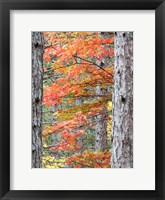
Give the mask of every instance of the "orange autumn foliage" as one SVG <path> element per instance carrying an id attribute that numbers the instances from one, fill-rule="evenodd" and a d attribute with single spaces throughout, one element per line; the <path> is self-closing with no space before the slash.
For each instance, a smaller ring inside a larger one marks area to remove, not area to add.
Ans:
<path id="1" fill-rule="evenodd" d="M 52 125 L 45 127 L 42 133 L 43 137 L 54 134 L 61 134 L 62 141 L 48 149 L 51 151 L 62 151 L 67 150 L 73 152 L 73 155 L 67 159 L 68 165 L 73 165 L 73 167 L 78 168 L 84 166 L 92 166 L 97 168 L 102 167 L 109 167 L 110 157 L 109 151 L 106 151 L 101 154 L 91 151 L 84 152 L 82 142 L 80 142 L 82 137 L 85 133 L 83 127 L 89 126 L 91 129 L 95 127 L 93 120 L 96 115 L 101 115 L 103 111 L 103 108 L 112 97 L 111 92 L 106 91 L 106 95 L 96 95 L 95 88 L 99 85 L 101 89 L 112 87 L 113 81 L 113 60 L 111 64 L 105 63 L 105 58 L 113 58 L 114 52 L 112 45 L 114 41 L 114 37 L 102 37 L 100 32 L 44 32 L 45 41 L 44 62 L 47 63 L 52 63 L 51 69 L 44 68 L 44 73 L 48 73 L 50 69 L 54 76 L 58 76 L 50 85 L 45 87 L 43 97 L 43 105 L 50 107 L 53 106 L 56 110 L 54 114 L 55 121 Z M 64 104 L 68 106 L 65 108 L 59 108 L 59 106 Z M 85 160 L 81 160 L 83 156 Z M 78 152 L 78 159 L 76 154 Z M 91 162 L 92 159 L 96 161 Z"/>

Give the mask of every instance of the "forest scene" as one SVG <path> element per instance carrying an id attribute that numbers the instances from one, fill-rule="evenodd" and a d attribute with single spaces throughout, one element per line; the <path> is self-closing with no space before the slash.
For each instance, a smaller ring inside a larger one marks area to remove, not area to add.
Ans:
<path id="1" fill-rule="evenodd" d="M 32 32 L 32 168 L 128 168 L 133 168 L 133 32 Z"/>

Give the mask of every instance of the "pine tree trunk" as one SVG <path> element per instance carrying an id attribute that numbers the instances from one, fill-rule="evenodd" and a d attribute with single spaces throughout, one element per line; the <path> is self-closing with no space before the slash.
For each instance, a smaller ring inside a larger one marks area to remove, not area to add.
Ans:
<path id="1" fill-rule="evenodd" d="M 44 40 L 43 33 L 39 32 L 33 32 L 32 35 L 32 168 L 41 168 L 42 160 L 42 104 L 43 84 L 43 60 L 44 44 Z"/>
<path id="2" fill-rule="evenodd" d="M 114 84 L 113 101 L 112 132 L 112 147 L 111 168 L 133 168 L 133 32 L 116 32 L 115 37 L 115 57 L 114 80 Z"/>
<path id="3" fill-rule="evenodd" d="M 97 122 L 95 128 L 95 150 L 98 151 L 100 150 L 103 151 L 105 150 L 107 141 L 107 130 L 106 132 L 107 126 L 106 111 L 106 107 L 103 107 L 102 110 L 102 114 L 100 114 L 98 115 L 96 120 L 97 120 Z M 97 85 L 96 90 L 96 95 L 103 95 L 103 93 L 104 93 L 100 87 L 100 85 Z"/>
<path id="4" fill-rule="evenodd" d="M 97 120 L 96 118 L 97 123 L 95 127 L 95 150 L 97 151 L 99 150 L 104 151 L 106 149 L 107 143 L 107 112 L 107 107 L 104 106 L 102 109 L 102 114 L 97 116 Z M 99 60 L 97 64 L 101 66 L 103 69 L 107 67 L 109 67 L 110 59 L 109 55 L 102 59 L 102 64 Z M 100 87 L 99 83 L 96 88 L 96 95 L 106 95 L 107 93 L 107 88 L 100 88 Z M 101 32 L 100 35 L 101 38 L 109 38 L 114 36 L 114 34 L 110 32 Z M 105 46 L 104 47 L 105 49 Z"/>

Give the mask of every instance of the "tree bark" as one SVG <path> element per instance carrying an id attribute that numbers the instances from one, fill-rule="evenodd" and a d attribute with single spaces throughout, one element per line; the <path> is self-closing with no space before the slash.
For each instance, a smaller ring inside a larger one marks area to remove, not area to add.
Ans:
<path id="1" fill-rule="evenodd" d="M 112 100 L 113 105 L 112 128 L 112 147 L 111 168 L 133 168 L 133 32 L 116 32 L 115 37 L 115 58 L 114 77 L 114 81 L 113 102 Z"/>
<path id="2" fill-rule="evenodd" d="M 104 106 L 102 109 L 102 114 L 97 116 L 97 123 L 95 127 L 95 150 L 98 151 L 100 150 L 103 151 L 106 149 L 107 143 L 107 111 L 108 113 L 107 107 Z M 108 66 L 110 62 L 110 58 L 109 55 L 102 59 L 102 64 L 99 60 L 97 64 L 100 65 L 103 69 L 107 67 Z M 100 88 L 100 87 L 99 83 L 96 88 L 96 95 L 106 95 L 107 91 L 107 88 Z M 114 34 L 110 32 L 101 32 L 100 35 L 101 38 L 109 38 L 114 36 Z"/>
<path id="3" fill-rule="evenodd" d="M 95 128 L 95 150 L 98 151 L 100 150 L 103 151 L 105 150 L 107 142 L 107 121 L 106 116 L 107 118 L 106 114 L 107 112 L 106 107 L 103 107 L 102 110 L 102 114 L 100 114 L 98 115 L 96 121 L 97 119 L 97 122 Z M 104 93 L 103 89 L 101 89 L 99 83 L 96 88 L 96 94 L 99 95 L 103 95 Z"/>
<path id="4" fill-rule="evenodd" d="M 43 33 L 41 32 L 32 32 L 32 168 L 41 168 L 42 162 L 42 104 L 43 84 L 43 60 L 44 44 L 44 40 Z"/>

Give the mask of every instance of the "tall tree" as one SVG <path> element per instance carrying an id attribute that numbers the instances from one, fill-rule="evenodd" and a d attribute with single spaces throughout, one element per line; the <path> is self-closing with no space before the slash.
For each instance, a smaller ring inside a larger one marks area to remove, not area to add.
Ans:
<path id="1" fill-rule="evenodd" d="M 98 114 L 96 121 L 97 121 L 95 128 L 95 149 L 96 151 L 100 150 L 103 151 L 106 149 L 107 139 L 107 120 L 108 116 L 107 116 L 108 111 L 106 106 L 103 106 L 101 112 L 101 114 Z M 111 65 L 112 65 L 111 60 L 111 56 L 107 54 L 102 58 L 102 61 L 98 60 L 97 64 L 104 70 Z M 96 89 L 96 95 L 101 95 L 105 96 L 108 94 L 107 89 L 107 88 L 105 85 L 102 89 L 100 86 L 100 84 L 97 84 Z M 102 32 L 99 34 L 102 39 L 108 39 L 114 37 L 114 33 L 110 32 Z M 104 47 L 107 51 L 109 50 L 109 46 L 103 45 L 103 49 Z M 99 100 L 99 97 L 98 98 Z"/>
<path id="2" fill-rule="evenodd" d="M 100 150 L 103 151 L 106 149 L 107 137 L 107 119 L 106 121 L 107 115 L 107 110 L 106 106 L 104 106 L 101 111 L 101 113 L 96 116 L 96 123 L 97 121 L 95 128 L 95 150 L 98 151 Z M 105 95 L 105 89 L 101 88 L 100 89 L 100 84 L 98 84 L 96 88 L 96 95 Z"/>
<path id="3" fill-rule="evenodd" d="M 112 147 L 111 168 L 129 168 L 133 167 L 133 32 L 115 32 L 115 56 L 114 79 L 114 83 L 113 102 L 113 108 L 112 137 Z"/>
<path id="4" fill-rule="evenodd" d="M 44 44 L 44 40 L 43 33 L 41 32 L 32 32 L 32 116 L 32 163 L 32 167 L 35 168 L 41 168 L 42 158 L 42 104 L 43 84 L 43 60 Z"/>

